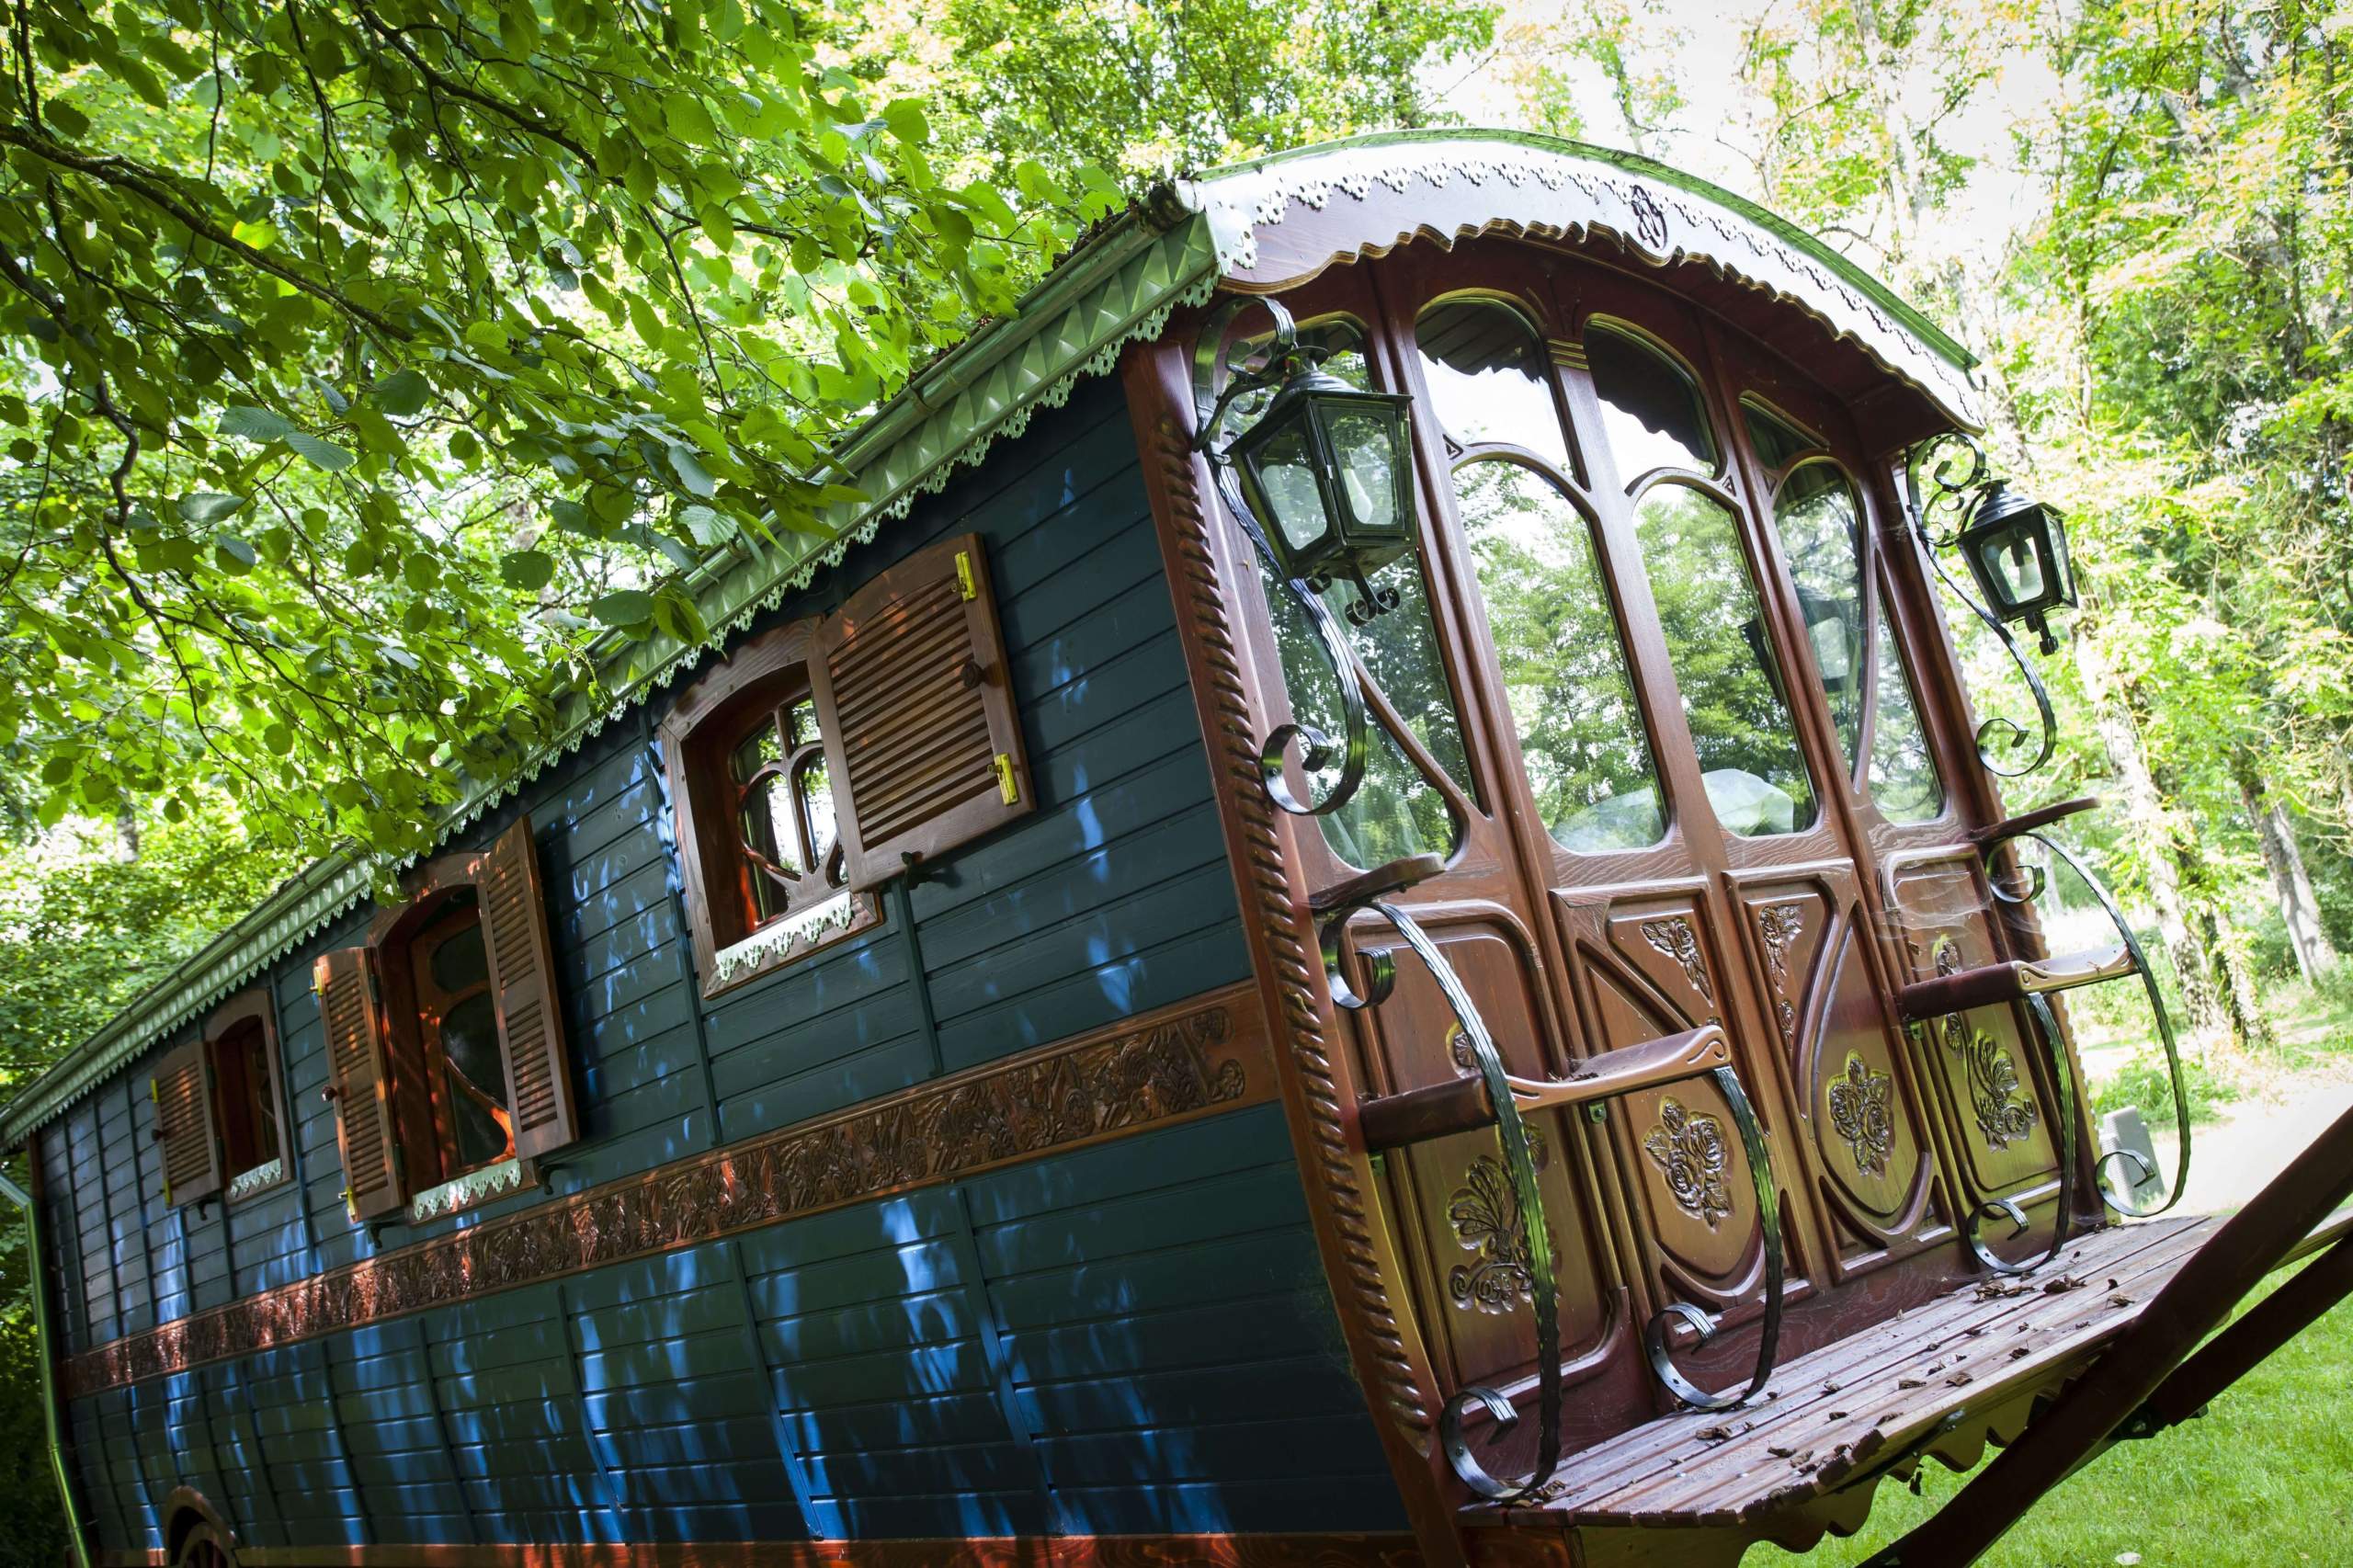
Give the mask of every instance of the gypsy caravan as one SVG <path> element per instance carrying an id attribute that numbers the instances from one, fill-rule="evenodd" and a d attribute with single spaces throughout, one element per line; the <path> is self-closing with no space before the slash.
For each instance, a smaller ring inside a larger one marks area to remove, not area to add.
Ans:
<path id="1" fill-rule="evenodd" d="M 469 801 L 386 905 L 353 865 L 315 865 L 25 1092 L 0 1128 L 29 1158 L 57 1468 L 84 1563 L 151 1564 L 1719 1563 L 1857 1526 L 1880 1480 L 2008 1445 L 1985 1482 L 1886 1562 L 1965 1563 L 2077 1461 L 2188 1415 L 2343 1291 L 2353 1123 L 2340 1125 L 2230 1223 L 2151 1217 L 2180 1176 L 2094 1147 L 2058 992 L 2148 974 L 2120 918 L 2113 946 L 2048 952 L 2034 911 L 2066 806 L 2006 816 L 1995 776 L 2034 757 L 2035 731 L 1972 713 L 1934 585 L 1958 555 L 1990 627 L 2043 626 L 2072 597 L 2061 520 L 1984 480 L 1965 351 L 1821 244 L 1730 195 L 1647 161 L 1537 138 L 1467 132 L 1372 136 L 1176 182 L 1092 234 L 1008 316 L 928 368 L 838 454 L 860 495 L 795 551 L 715 553 L 691 579 L 713 640 L 622 648 L 561 744 Z M 2194 1358 L 2196 1343 L 2266 1270 L 2334 1249 Z"/>

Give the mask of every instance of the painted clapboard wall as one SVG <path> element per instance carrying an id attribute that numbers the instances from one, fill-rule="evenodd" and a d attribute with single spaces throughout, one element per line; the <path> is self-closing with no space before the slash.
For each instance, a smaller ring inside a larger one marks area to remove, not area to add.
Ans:
<path id="1" fill-rule="evenodd" d="M 69 1408 L 71 1436 L 105 1547 L 163 1545 L 156 1505 L 178 1483 L 204 1491 L 256 1545 L 1396 1528 L 1403 1520 L 1362 1398 L 1347 1369 L 1278 1107 L 1266 1105 L 96 1395 Z M 700 1006 L 684 927 L 653 710 L 620 721 L 470 836 L 483 844 L 528 809 L 539 846 L 586 1133 L 551 1173 L 558 1194 L 642 1170 L 1245 979 L 1249 966 L 1125 408 L 1102 381 L 865 548 L 778 619 L 831 608 L 855 584 L 931 540 L 974 528 L 987 539 L 1040 811 L 956 857 L 953 876 L 912 888 L 913 941 L 902 918 Z M 369 1244 L 345 1219 L 311 955 L 357 939 L 358 916 L 273 970 L 287 1090 L 297 1124 L 298 1180 L 232 1209 L 165 1210 L 142 1066 L 88 1096 L 40 1137 L 69 1351 L 365 1256 Z M 390 1248 L 546 1199 L 536 1193 L 381 1238 Z"/>

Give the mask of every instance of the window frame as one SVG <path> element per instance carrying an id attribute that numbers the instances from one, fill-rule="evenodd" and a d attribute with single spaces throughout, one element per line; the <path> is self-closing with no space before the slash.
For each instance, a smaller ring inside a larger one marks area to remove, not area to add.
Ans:
<path id="1" fill-rule="evenodd" d="M 876 926 L 882 917 L 878 897 L 819 877 L 806 897 L 789 896 L 781 912 L 756 920 L 750 878 L 758 874 L 737 826 L 742 789 L 732 768 L 734 756 L 763 713 L 769 723 L 803 699 L 810 700 L 818 735 L 804 746 L 787 750 L 785 778 L 801 812 L 793 780 L 813 748 L 827 763 L 837 826 L 826 861 L 838 859 L 844 849 L 842 781 L 831 769 L 827 707 L 815 699 L 810 664 L 817 654 L 821 618 L 808 617 L 776 627 L 751 639 L 686 689 L 659 726 L 691 943 L 704 999 L 715 997 Z M 770 936 L 841 897 L 848 899 L 847 919 L 779 940 Z"/>
<path id="2" fill-rule="evenodd" d="M 398 1203 L 353 1216 L 364 1223 L 426 1223 L 538 1185 L 549 1158 L 586 1135 L 572 1081 L 574 1068 L 561 1017 L 563 998 L 543 884 L 538 875 L 536 842 L 526 814 L 482 849 L 453 851 L 416 868 L 402 879 L 406 900 L 377 913 L 354 948 L 321 955 L 313 963 L 313 986 L 326 1005 L 329 964 L 338 954 L 358 956 L 350 983 L 366 985 L 365 1011 L 381 1070 L 374 1089 Z M 419 1023 L 413 947 L 463 896 L 472 896 L 484 948 L 487 980 L 510 1121 L 508 1154 L 500 1159 L 451 1173 L 447 1161 L 456 1145 L 434 1104 L 438 1041 L 428 1042 Z M 355 1180 L 345 1108 L 337 1105 L 337 1145 L 348 1184 Z M 537 1099 L 518 1085 L 529 1062 L 542 1067 Z M 517 899 L 530 918 L 522 925 L 497 911 L 503 898 Z M 329 1092 L 340 1090 L 331 1027 Z M 494 936 L 493 921 L 505 920 L 506 939 Z M 435 1169 L 418 1169 L 429 1149 Z M 347 1210 L 357 1202 L 347 1184 Z"/>
<path id="3" fill-rule="evenodd" d="M 256 987 L 233 995 L 209 1013 L 201 1030 L 210 1108 L 222 1176 L 221 1195 L 226 1206 L 235 1206 L 287 1185 L 294 1176 L 293 1145 L 273 998 L 266 989 Z M 261 1036 L 262 1088 L 277 1129 L 277 1175 L 239 1187 L 240 1178 L 271 1163 L 260 1162 L 242 1171 L 235 1169 L 230 1145 L 231 1120 L 225 1097 L 228 1075 L 222 1071 L 222 1053 L 241 1026 L 253 1023 Z"/>

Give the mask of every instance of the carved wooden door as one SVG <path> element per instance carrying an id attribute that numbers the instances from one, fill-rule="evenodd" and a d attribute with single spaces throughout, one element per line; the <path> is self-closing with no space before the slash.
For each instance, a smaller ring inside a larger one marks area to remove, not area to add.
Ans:
<path id="1" fill-rule="evenodd" d="M 1768 366 L 1660 293 L 1603 269 L 1544 265 L 1531 252 L 1495 245 L 1474 293 L 1459 293 L 1468 245 L 1441 271 L 1398 264 L 1382 275 L 1391 339 L 1413 347 L 1424 466 L 1451 481 L 1437 498 L 1477 641 L 1475 686 L 1499 753 L 1522 869 L 1547 926 L 1544 980 L 1570 1062 L 1714 1021 L 1733 1036 L 1740 1078 L 1772 1138 L 1792 1313 L 1784 1357 L 1838 1332 L 1831 1300 L 1854 1275 L 1915 1256 L 1950 1234 L 1935 1180 L 1937 1135 L 1892 1006 L 1895 974 L 1857 801 L 1859 733 L 1836 727 L 1864 693 L 1874 642 L 1866 521 L 1825 407 L 1814 429 L 1739 395 L 1727 373 L 1766 381 Z M 1729 1331 L 1703 1348 L 1681 1318 L 1663 1320 L 1688 1371 L 1708 1387 L 1737 1382 L 1753 1357 L 1766 1264 L 1756 1192 L 1727 1105 L 1699 1080 L 1612 1102 L 1597 1153 L 1611 1173 L 1634 1310 L 1644 1319 L 1677 1302 L 1698 1306 Z M 1819 538 L 1845 541 L 1843 597 L 1794 577 L 1780 535 L 1802 531 L 1814 574 Z M 1780 431 L 1769 458 L 1756 450 L 1762 417 Z"/>

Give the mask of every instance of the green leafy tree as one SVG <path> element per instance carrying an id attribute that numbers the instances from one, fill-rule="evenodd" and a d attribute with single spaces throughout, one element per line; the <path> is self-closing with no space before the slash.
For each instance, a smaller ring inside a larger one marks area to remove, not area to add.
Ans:
<path id="1" fill-rule="evenodd" d="M 185 813 L 201 778 L 230 780 L 255 831 L 276 842 L 415 850 L 462 777 L 493 778 L 549 733 L 556 687 L 594 677 L 594 636 L 699 630 L 670 572 L 721 546 L 775 549 L 834 496 L 817 475 L 827 443 L 975 317 L 1007 308 L 1017 284 L 1107 202 L 1030 187 L 1024 219 L 989 185 L 942 180 L 921 103 L 873 100 L 853 77 L 821 63 L 798 10 L 777 0 L 696 0 L 621 11 L 579 0 L 123 0 L 101 14 L 74 0 L 12 4 L 0 103 L 0 628 L 13 677 L 0 688 L 0 744 L 41 780 L 40 821 L 153 797 Z"/>

